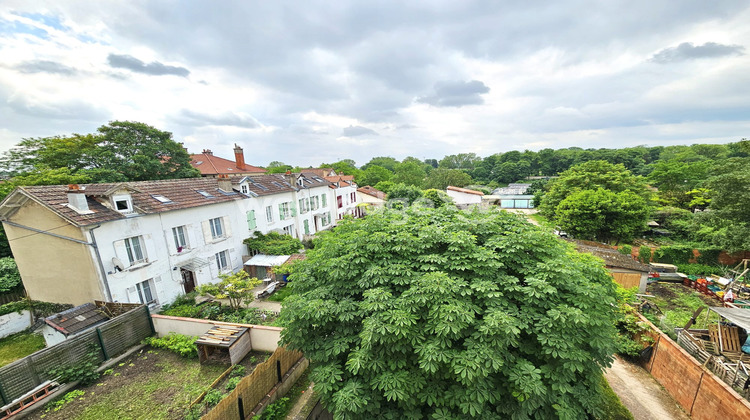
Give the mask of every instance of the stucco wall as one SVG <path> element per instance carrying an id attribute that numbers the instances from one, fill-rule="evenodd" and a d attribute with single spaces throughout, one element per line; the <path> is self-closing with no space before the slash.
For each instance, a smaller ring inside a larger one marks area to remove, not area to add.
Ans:
<path id="1" fill-rule="evenodd" d="M 4 223 L 3 225 L 26 290 L 31 299 L 50 302 L 78 305 L 95 300 L 106 300 L 95 266 L 91 246 L 86 245 L 12 226 Z M 8 219 L 12 222 L 83 241 L 88 241 L 83 232 L 49 210 L 29 199 L 21 209 Z"/>
<path id="2" fill-rule="evenodd" d="M 31 326 L 31 318 L 29 310 L 24 310 L 20 312 L 22 313 L 14 312 L 0 316 L 0 338 L 2 338 L 25 330 Z"/>
<path id="3" fill-rule="evenodd" d="M 154 314 L 152 318 L 157 335 L 161 337 L 173 332 L 185 335 L 194 336 L 199 336 L 205 333 L 216 325 L 238 326 L 243 327 L 250 328 L 250 336 L 252 349 L 256 351 L 263 351 L 272 352 L 276 350 L 279 341 L 282 328 L 276 327 L 230 323 L 198 319 L 169 316 Z"/>

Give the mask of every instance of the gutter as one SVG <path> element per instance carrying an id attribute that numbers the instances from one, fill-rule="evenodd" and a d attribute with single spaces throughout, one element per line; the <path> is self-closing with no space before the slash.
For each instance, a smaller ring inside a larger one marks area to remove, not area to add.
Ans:
<path id="1" fill-rule="evenodd" d="M 6 220 L 2 220 L 2 223 L 8 224 L 8 225 L 28 230 L 38 233 L 47 235 L 66 240 L 74 242 L 85 245 L 93 246 L 96 247 L 96 243 L 88 242 L 76 239 L 42 230 L 19 224 Z"/>
<path id="2" fill-rule="evenodd" d="M 92 240 L 91 245 L 94 249 L 101 274 L 107 297 L 107 301 L 112 302 L 112 297 L 105 271 L 96 241 L 96 239 L 93 230 L 101 227 L 101 224 L 93 227 L 88 230 L 91 236 Z"/>

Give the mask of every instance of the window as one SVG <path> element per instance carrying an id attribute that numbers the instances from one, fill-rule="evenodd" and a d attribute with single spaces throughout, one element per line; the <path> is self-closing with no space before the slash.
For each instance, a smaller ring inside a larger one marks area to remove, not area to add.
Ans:
<path id="1" fill-rule="evenodd" d="M 356 202 L 356 196 L 355 192 L 352 192 L 351 195 L 351 203 Z"/>
<path id="2" fill-rule="evenodd" d="M 317 210 L 320 207 L 319 196 L 315 196 L 310 198 L 312 211 L 313 210 Z"/>
<path id="3" fill-rule="evenodd" d="M 140 283 L 137 283 L 136 286 L 140 303 L 147 304 L 155 301 L 154 296 L 153 298 L 152 290 L 150 282 L 152 280 L 147 280 Z"/>
<path id="4" fill-rule="evenodd" d="M 156 194 L 151 196 L 153 197 L 153 198 L 160 202 L 164 204 L 171 204 L 172 202 L 172 200 L 162 195 Z"/>
<path id="5" fill-rule="evenodd" d="M 249 210 L 246 215 L 247 217 L 248 229 L 251 230 L 255 229 L 257 224 L 256 225 L 255 211 L 253 210 Z"/>
<path id="6" fill-rule="evenodd" d="M 266 213 L 267 221 L 268 223 L 272 223 L 274 221 L 273 214 L 273 210 L 272 206 L 267 206 L 266 209 Z"/>
<path id="7" fill-rule="evenodd" d="M 187 236 L 185 230 L 185 226 L 179 226 L 172 228 L 173 237 L 176 249 L 178 253 L 183 251 L 183 250 L 189 248 L 186 240 Z"/>
<path id="8" fill-rule="evenodd" d="M 209 223 L 211 231 L 212 239 L 216 239 L 224 237 L 224 231 L 223 227 L 222 218 L 209 219 Z"/>
<path id="9" fill-rule="evenodd" d="M 325 194 L 321 195 L 322 199 L 322 205 L 323 207 L 327 207 L 327 196 L 328 195 Z M 317 200 L 317 197 L 316 198 Z"/>
<path id="10" fill-rule="evenodd" d="M 143 239 L 139 236 L 135 237 L 127 238 L 124 241 L 128 258 L 131 266 L 132 265 L 147 261 L 145 255 L 143 251 L 142 240 Z"/>
<path id="11" fill-rule="evenodd" d="M 325 213 L 322 217 L 322 225 L 324 226 L 328 226 L 326 225 L 330 224 L 330 215 L 329 213 Z"/>
<path id="12" fill-rule="evenodd" d="M 290 204 L 289 202 L 284 202 L 286 203 L 281 203 L 279 204 L 279 208 L 280 220 L 284 220 L 287 219 L 291 217 Z"/>
<path id="13" fill-rule="evenodd" d="M 299 203 L 300 213 L 302 214 L 307 213 L 308 209 L 307 208 L 307 199 L 303 198 L 301 199 L 299 199 Z"/>
<path id="14" fill-rule="evenodd" d="M 308 220 L 304 220 L 303 223 L 305 235 L 309 235 L 310 233 L 309 222 Z"/>
<path id="15" fill-rule="evenodd" d="M 243 194 L 247 194 L 249 193 L 249 189 L 247 185 L 246 184 L 242 184 L 240 187 L 240 189 Z"/>
<path id="16" fill-rule="evenodd" d="M 342 208 L 343 206 L 343 197 L 341 196 L 337 196 L 337 206 L 338 208 Z"/>
<path id="17" fill-rule="evenodd" d="M 115 209 L 119 212 L 125 214 L 133 212 L 132 199 L 129 195 L 118 195 L 113 197 L 113 201 Z"/>
<path id="18" fill-rule="evenodd" d="M 290 226 L 287 226 L 282 229 L 284 234 L 292 236 L 294 236 L 294 226 L 292 225 L 288 225 Z"/>
<path id="19" fill-rule="evenodd" d="M 229 267 L 228 261 L 229 261 L 228 255 L 228 251 L 227 250 L 219 252 L 215 255 L 217 264 L 217 267 L 220 273 L 221 272 L 226 271 Z"/>

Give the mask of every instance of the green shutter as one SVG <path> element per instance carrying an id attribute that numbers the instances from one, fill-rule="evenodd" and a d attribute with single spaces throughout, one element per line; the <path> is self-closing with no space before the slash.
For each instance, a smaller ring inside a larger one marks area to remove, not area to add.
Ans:
<path id="1" fill-rule="evenodd" d="M 294 202 L 290 202 L 291 212 L 291 216 L 294 217 L 297 215 L 297 207 L 295 203 Z"/>
<path id="2" fill-rule="evenodd" d="M 252 230 L 256 228 L 256 221 L 255 214 L 254 210 L 252 210 L 247 212 L 247 216 L 248 230 Z"/>
<path id="3" fill-rule="evenodd" d="M 280 220 L 284 220 L 284 212 L 283 203 L 282 203 L 280 204 L 279 205 L 279 210 Z"/>
<path id="4" fill-rule="evenodd" d="M 310 231 L 309 230 L 309 222 L 308 220 L 304 220 L 303 222 L 305 235 L 309 235 Z"/>
<path id="5" fill-rule="evenodd" d="M 322 207 L 326 207 L 327 205 L 327 198 L 326 194 L 323 194 L 322 197 Z"/>

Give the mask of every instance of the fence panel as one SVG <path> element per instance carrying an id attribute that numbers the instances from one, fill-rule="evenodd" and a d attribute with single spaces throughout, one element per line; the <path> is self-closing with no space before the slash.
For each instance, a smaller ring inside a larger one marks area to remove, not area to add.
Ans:
<path id="1" fill-rule="evenodd" d="M 242 397 L 244 412 L 247 416 L 278 382 L 276 364 L 277 360 L 281 362 L 281 371 L 283 376 L 302 357 L 302 353 L 297 351 L 289 351 L 279 347 L 265 362 L 257 366 L 251 374 L 242 379 L 233 392 L 227 396 L 205 416 L 202 420 L 231 420 L 240 419 L 237 399 Z"/>
<path id="2" fill-rule="evenodd" d="M 75 364 L 83 360 L 92 350 L 100 363 L 105 360 L 104 352 L 100 343 L 97 330 L 102 331 L 102 339 L 108 356 L 111 357 L 138 343 L 144 338 L 151 335 L 152 331 L 147 307 L 142 306 L 110 320 L 102 324 L 97 328 L 87 331 L 53 346 L 41 350 L 31 355 L 0 368 L 0 394 L 3 404 L 7 404 L 30 391 L 45 381 L 54 379 L 48 372 L 54 368 Z"/>

